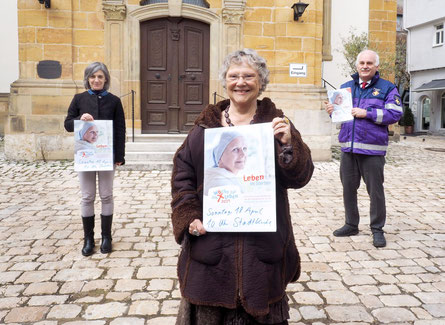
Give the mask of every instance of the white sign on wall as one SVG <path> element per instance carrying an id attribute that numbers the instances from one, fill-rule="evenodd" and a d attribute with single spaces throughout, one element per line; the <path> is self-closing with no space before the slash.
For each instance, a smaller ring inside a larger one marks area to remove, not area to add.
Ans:
<path id="1" fill-rule="evenodd" d="M 289 73 L 290 77 L 306 77 L 307 75 L 307 65 L 305 64 L 295 63 L 291 63 L 289 66 Z"/>

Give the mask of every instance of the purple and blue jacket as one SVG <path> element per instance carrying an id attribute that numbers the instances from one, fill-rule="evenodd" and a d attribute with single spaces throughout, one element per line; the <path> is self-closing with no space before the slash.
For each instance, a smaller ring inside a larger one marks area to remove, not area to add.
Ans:
<path id="1" fill-rule="evenodd" d="M 346 152 L 369 155 L 385 155 L 388 147 L 388 125 L 395 123 L 400 119 L 402 115 L 401 98 L 395 85 L 387 80 L 381 79 L 377 71 L 369 85 L 364 89 L 360 88 L 358 72 L 351 76 L 353 80 L 344 83 L 341 88 L 351 88 L 353 103 L 353 107 L 358 107 L 367 110 L 366 118 L 355 118 L 351 121 L 343 122 L 339 135 L 339 140 L 342 152 Z"/>

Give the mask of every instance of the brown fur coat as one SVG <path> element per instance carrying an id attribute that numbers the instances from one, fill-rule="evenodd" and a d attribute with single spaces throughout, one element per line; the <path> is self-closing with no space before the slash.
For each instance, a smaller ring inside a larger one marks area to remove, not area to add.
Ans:
<path id="1" fill-rule="evenodd" d="M 172 217 L 173 229 L 176 241 L 182 244 L 182 249 L 178 263 L 178 271 L 181 293 L 190 303 L 198 305 L 217 306 L 234 309 L 239 299 L 244 309 L 253 316 L 265 315 L 269 313 L 269 305 L 282 299 L 285 294 L 285 289 L 288 283 L 297 280 L 300 274 L 300 260 L 293 233 L 287 193 L 287 188 L 301 188 L 309 182 L 314 169 L 309 148 L 303 142 L 299 132 L 291 125 L 292 146 L 284 147 L 275 139 L 276 170 L 277 231 L 273 233 L 208 233 L 203 236 L 197 237 L 188 235 L 188 226 L 195 219 L 202 219 L 202 208 L 204 164 L 204 128 L 221 127 L 221 113 L 230 102 L 226 100 L 214 105 L 209 105 L 199 116 L 184 142 L 175 155 L 172 177 Z M 273 118 L 283 116 L 282 111 L 277 109 L 270 99 L 266 98 L 258 102 L 254 123 L 271 122 Z"/>

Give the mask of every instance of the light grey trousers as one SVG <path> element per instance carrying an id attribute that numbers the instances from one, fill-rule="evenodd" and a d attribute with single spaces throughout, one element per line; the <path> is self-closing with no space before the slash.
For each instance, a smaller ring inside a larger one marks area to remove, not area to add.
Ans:
<path id="1" fill-rule="evenodd" d="M 115 170 L 110 171 L 96 171 L 78 172 L 82 197 L 81 200 L 81 213 L 82 217 L 90 217 L 95 215 L 94 210 L 94 205 L 96 194 L 96 174 L 98 179 L 99 195 L 101 199 L 102 208 L 101 215 L 108 216 L 113 214 L 114 207 L 113 192 L 113 185 Z"/>

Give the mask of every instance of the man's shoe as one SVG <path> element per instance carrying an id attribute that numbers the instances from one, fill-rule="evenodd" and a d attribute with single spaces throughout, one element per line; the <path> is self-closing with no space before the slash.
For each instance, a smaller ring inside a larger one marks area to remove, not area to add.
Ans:
<path id="1" fill-rule="evenodd" d="M 376 247 L 385 247 L 386 245 L 386 241 L 383 232 L 377 232 L 373 233 L 373 245 Z"/>
<path id="2" fill-rule="evenodd" d="M 333 232 L 333 235 L 337 237 L 343 237 L 357 235 L 359 232 L 358 228 L 350 226 L 351 225 L 345 224 L 344 226 L 338 229 Z"/>

